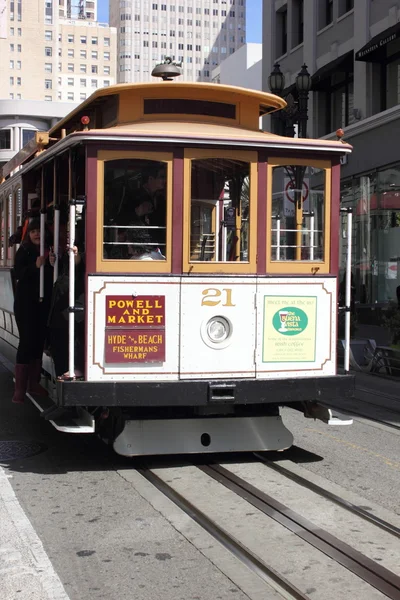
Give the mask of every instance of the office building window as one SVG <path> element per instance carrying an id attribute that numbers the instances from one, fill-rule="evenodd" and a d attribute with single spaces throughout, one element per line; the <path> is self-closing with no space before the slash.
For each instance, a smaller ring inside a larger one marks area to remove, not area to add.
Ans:
<path id="1" fill-rule="evenodd" d="M 80 79 L 80 86 L 82 87 L 86 87 L 86 79 L 82 78 L 84 79 Z"/>
<path id="2" fill-rule="evenodd" d="M 74 55 L 74 49 L 70 48 L 69 50 L 68 48 L 68 57 L 72 57 L 73 59 Z"/>
<path id="3" fill-rule="evenodd" d="M 97 65 L 92 65 L 91 68 L 91 72 L 92 74 L 96 74 L 98 73 L 98 69 Z"/>
<path id="4" fill-rule="evenodd" d="M 98 87 L 98 83 L 96 79 L 92 79 L 91 82 L 91 86 L 92 88 L 96 88 Z"/>
<path id="5" fill-rule="evenodd" d="M 22 48 L 21 44 L 18 44 L 17 47 L 17 52 L 19 52 L 19 54 L 22 50 Z"/>
<path id="6" fill-rule="evenodd" d="M 85 100 L 87 96 L 86 95 L 85 93 L 81 93 L 80 95 L 80 99 L 81 101 Z"/>
<path id="7" fill-rule="evenodd" d="M 50 30 L 46 30 L 45 33 L 45 41 L 52 41 L 52 31 Z"/>
<path id="8" fill-rule="evenodd" d="M 53 0 L 45 0 L 45 23 L 48 24 L 52 24 L 53 10 Z"/>
<path id="9" fill-rule="evenodd" d="M 110 67 L 108 66 L 104 66 L 103 70 L 103 74 L 106 75 L 110 75 Z M 136 59 L 136 56 L 140 56 L 139 55 L 135 55 L 135 57 Z"/>
<path id="10" fill-rule="evenodd" d="M 348 12 L 354 8 L 354 0 L 339 0 L 339 4 L 338 8 L 340 10 L 338 11 L 339 17 Z"/>
<path id="11" fill-rule="evenodd" d="M 45 47 L 45 56 L 50 57 L 52 56 L 52 48 L 50 47 Z"/>
<path id="12" fill-rule="evenodd" d="M 9 63 L 9 65 L 10 69 L 14 69 L 14 60 L 10 60 Z"/>
<path id="13" fill-rule="evenodd" d="M 86 59 L 87 55 L 87 54 L 86 50 L 80 50 L 80 57 Z"/>
<path id="14" fill-rule="evenodd" d="M 74 35 L 70 34 L 68 34 L 67 39 L 68 43 L 74 43 Z"/>
<path id="15" fill-rule="evenodd" d="M 104 46 L 110 46 L 110 38 L 106 37 L 104 39 Z"/>
<path id="16" fill-rule="evenodd" d="M 277 31 L 276 40 L 276 57 L 286 54 L 287 50 L 287 4 L 282 9 L 276 12 L 276 33 Z"/>
<path id="17" fill-rule="evenodd" d="M 48 89 L 52 89 L 52 80 L 48 79 L 45 79 L 45 88 Z"/>
<path id="18" fill-rule="evenodd" d="M 96 51 L 92 51 L 91 53 L 91 57 L 93 60 L 97 60 L 98 58 L 98 52 Z"/>
<path id="19" fill-rule="evenodd" d="M 50 96 L 46 95 L 45 97 L 45 101 L 47 101 L 51 102 L 52 100 L 52 96 Z"/>
<path id="20" fill-rule="evenodd" d="M 74 64 L 72 63 L 68 63 L 68 72 L 74 72 Z"/>
<path id="21" fill-rule="evenodd" d="M 14 85 L 14 77 L 10 77 L 9 82 L 11 87 L 12 86 Z"/>
<path id="22" fill-rule="evenodd" d="M 14 94 L 12 93 L 10 93 L 9 96 L 10 99 L 14 99 Z"/>
<path id="23" fill-rule="evenodd" d="M 21 69 L 21 61 L 16 61 L 16 67 L 17 69 Z"/>
<path id="24" fill-rule="evenodd" d="M 21 77 L 17 77 L 17 82 L 16 80 L 17 86 L 21 86 L 22 82 L 22 78 Z"/>
<path id="25" fill-rule="evenodd" d="M 333 0 L 319 0 L 319 6 L 318 23 L 319 29 L 321 29 L 332 23 L 333 19 Z"/>
<path id="26" fill-rule="evenodd" d="M 80 67 L 80 71 L 81 73 L 85 73 L 87 72 L 87 68 L 85 64 L 81 64 Z"/>
<path id="27" fill-rule="evenodd" d="M 87 42 L 87 37 L 85 36 L 80 36 L 80 41 L 82 44 L 86 44 Z"/>
<path id="28" fill-rule="evenodd" d="M 23 129 L 22 132 L 22 147 L 23 147 L 31 141 L 35 136 L 35 130 L 33 129 Z"/>
<path id="29" fill-rule="evenodd" d="M 110 81 L 108 80 L 104 80 L 104 87 L 106 87 L 110 86 Z"/>
<path id="30" fill-rule="evenodd" d="M 67 95 L 67 99 L 70 101 L 74 101 L 74 93 L 72 92 L 68 92 Z"/>
<path id="31" fill-rule="evenodd" d="M 52 63 L 45 63 L 45 67 L 44 68 L 45 72 L 52 73 Z"/>
<path id="32" fill-rule="evenodd" d="M 304 0 L 293 0 L 292 5 L 292 47 L 295 47 L 300 44 L 304 42 Z"/>
<path id="33" fill-rule="evenodd" d="M 14 36 L 14 27 L 10 27 L 10 36 Z"/>
<path id="34" fill-rule="evenodd" d="M 110 60 L 110 52 L 104 52 L 104 60 Z"/>
<path id="35" fill-rule="evenodd" d="M 67 82 L 68 86 L 73 86 L 74 84 L 74 78 L 67 78 Z"/>
<path id="36" fill-rule="evenodd" d="M 98 37 L 92 37 L 91 40 L 92 45 L 97 45 L 98 43 Z"/>

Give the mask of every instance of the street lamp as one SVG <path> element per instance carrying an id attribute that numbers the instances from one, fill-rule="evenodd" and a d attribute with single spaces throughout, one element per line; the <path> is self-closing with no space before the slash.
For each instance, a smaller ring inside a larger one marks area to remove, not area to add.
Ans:
<path id="1" fill-rule="evenodd" d="M 285 83 L 285 78 L 283 74 L 280 70 L 280 65 L 277 63 L 274 64 L 274 69 L 271 73 L 268 79 L 269 87 L 272 93 L 280 96 L 284 89 Z"/>
<path id="2" fill-rule="evenodd" d="M 281 119 L 285 124 L 285 134 L 289 137 L 294 137 L 294 130 L 293 123 L 298 122 L 298 133 L 299 137 L 307 137 L 308 103 L 309 92 L 311 88 L 311 77 L 304 63 L 296 78 L 295 84 L 298 96 L 298 102 L 296 103 L 291 93 L 286 96 L 287 107 L 274 116 L 276 120 Z M 285 78 L 283 74 L 280 70 L 280 65 L 275 63 L 274 68 L 268 79 L 269 87 L 272 93 L 281 96 L 285 86 Z"/>
<path id="3" fill-rule="evenodd" d="M 299 126 L 299 137 L 303 138 L 307 137 L 308 105 L 309 92 L 311 88 L 311 77 L 307 69 L 306 64 L 303 64 L 301 69 L 296 78 L 296 87 L 298 94 L 298 116 L 297 118 Z"/>

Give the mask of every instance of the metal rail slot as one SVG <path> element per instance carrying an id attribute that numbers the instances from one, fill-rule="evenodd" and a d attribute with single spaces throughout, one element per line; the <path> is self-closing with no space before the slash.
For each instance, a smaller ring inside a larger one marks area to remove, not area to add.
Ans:
<path id="1" fill-rule="evenodd" d="M 310 597 L 304 594 L 276 571 L 258 559 L 253 553 L 227 533 L 224 529 L 220 527 L 192 504 L 147 468 L 143 467 L 139 467 L 137 471 L 197 523 L 211 535 L 252 571 L 258 575 L 262 580 L 282 594 L 282 590 L 290 594 L 290 598 L 294 600 L 310 600 Z"/>
<path id="2" fill-rule="evenodd" d="M 268 467 L 281 474 L 302 486 L 328 499 L 352 513 L 372 523 L 383 530 L 399 538 L 400 538 L 400 529 L 367 511 L 357 506 L 346 500 L 310 481 L 297 474 L 293 473 L 289 470 L 266 459 L 256 452 L 255 456 Z"/>
<path id="3" fill-rule="evenodd" d="M 235 399 L 235 387 L 237 386 L 226 384 L 227 385 L 209 384 L 209 401 L 215 402 L 234 401 Z"/>
<path id="4" fill-rule="evenodd" d="M 256 508 L 288 529 L 307 542 L 349 570 L 392 600 L 400 600 L 400 577 L 391 572 L 332 535 L 316 526 L 287 507 L 221 466 L 217 465 L 208 466 L 198 466 L 202 471 L 244 499 Z"/>

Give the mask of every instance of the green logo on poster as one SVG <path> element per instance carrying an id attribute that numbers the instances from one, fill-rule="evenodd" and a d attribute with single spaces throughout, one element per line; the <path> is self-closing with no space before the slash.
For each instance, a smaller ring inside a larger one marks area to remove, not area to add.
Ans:
<path id="1" fill-rule="evenodd" d="M 295 335 L 299 334 L 305 330 L 308 324 L 308 318 L 305 312 L 301 309 L 294 307 L 285 307 L 276 312 L 273 317 L 272 322 L 274 329 L 283 335 Z"/>

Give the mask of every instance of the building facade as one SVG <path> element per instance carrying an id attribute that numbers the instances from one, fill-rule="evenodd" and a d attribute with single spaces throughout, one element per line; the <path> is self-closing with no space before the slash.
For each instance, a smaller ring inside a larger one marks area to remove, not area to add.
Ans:
<path id="1" fill-rule="evenodd" d="M 34 137 L 35 131 L 47 131 L 54 126 L 57 122 L 68 114 L 77 105 L 65 102 L 56 102 L 49 104 L 45 101 L 0 99 L 0 169 L 6 163 Z"/>
<path id="2" fill-rule="evenodd" d="M 258 90 L 262 90 L 262 44 L 256 43 L 246 43 L 233 54 L 228 57 L 217 67 L 212 71 L 212 82 L 243 87 Z"/>
<path id="3" fill-rule="evenodd" d="M 35 2 L 31 0 L 0 0 L 0 98 L 19 100 L 57 101 L 78 103 L 90 95 L 96 88 L 114 84 L 116 80 L 116 30 L 96 21 L 97 13 L 97 0 L 46 0 Z"/>
<path id="4" fill-rule="evenodd" d="M 171 0 L 162 2 L 147 0 L 110 0 L 110 24 L 118 29 L 118 82 L 150 81 L 153 67 L 167 56 L 182 63 L 182 73 L 184 81 L 211 81 L 213 69 L 245 43 L 246 9 L 246 0 Z"/>
<path id="5" fill-rule="evenodd" d="M 341 197 L 343 205 L 353 207 L 353 242 L 352 271 L 356 302 L 359 312 L 366 315 L 381 305 L 397 300 L 396 291 L 400 283 L 400 157 L 397 140 L 400 135 L 400 0 L 388 0 L 263 0 L 263 90 L 268 91 L 268 76 L 277 62 L 285 77 L 284 96 L 291 93 L 296 99 L 295 78 L 304 62 L 313 78 L 309 100 L 308 136 L 333 138 L 338 127 L 345 129 L 345 138 L 355 149 L 342 168 Z M 341 265 L 344 274 L 344 256 L 347 244 L 346 233 L 343 227 Z"/>

